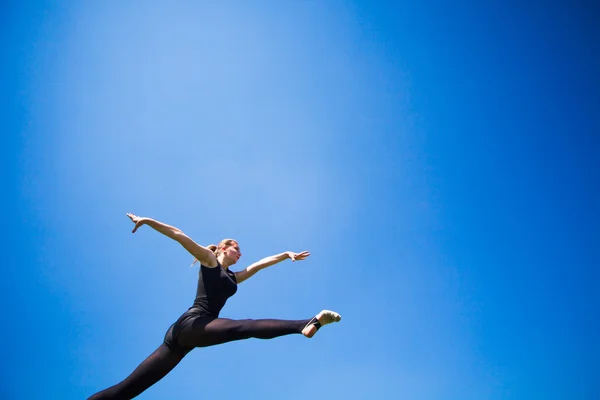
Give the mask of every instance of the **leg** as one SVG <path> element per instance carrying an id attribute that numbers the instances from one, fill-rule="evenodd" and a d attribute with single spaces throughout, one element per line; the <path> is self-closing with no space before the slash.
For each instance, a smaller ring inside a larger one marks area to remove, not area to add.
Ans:
<path id="1" fill-rule="evenodd" d="M 87 400 L 115 399 L 113 400 L 126 400 L 134 398 L 164 377 L 182 360 L 186 353 L 184 352 L 174 352 L 168 348 L 165 344 L 161 344 L 158 348 L 131 373 L 126 379 L 119 383 L 92 396 Z"/>
<path id="2" fill-rule="evenodd" d="M 250 319 L 242 320 L 235 320 L 219 318 L 210 320 L 202 319 L 198 319 L 181 331 L 178 338 L 179 344 L 185 347 L 203 347 L 215 345 L 237 340 L 241 340 L 250 338 L 269 339 L 290 334 L 297 334 L 301 333 L 304 327 L 309 323 L 310 319 L 302 320 L 286 320 L 264 319 L 254 320 Z"/>

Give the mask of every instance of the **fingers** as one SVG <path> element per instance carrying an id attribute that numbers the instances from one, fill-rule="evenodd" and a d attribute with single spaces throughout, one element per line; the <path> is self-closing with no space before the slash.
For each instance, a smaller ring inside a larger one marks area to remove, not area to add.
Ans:
<path id="1" fill-rule="evenodd" d="M 310 256 L 310 253 L 308 251 L 304 251 L 300 253 L 292 253 L 291 257 L 292 261 L 303 260 L 309 256 Z"/>
<path id="2" fill-rule="evenodd" d="M 296 255 L 298 256 L 296 257 L 300 257 L 305 258 L 309 256 L 311 254 L 307 251 L 304 251 L 302 252 Z"/>
<path id="3" fill-rule="evenodd" d="M 135 225 L 132 231 L 132 233 L 135 233 L 138 228 L 143 224 L 139 223 L 141 222 L 141 218 L 140 218 L 134 214 L 130 213 L 126 213 L 126 214 Z"/>

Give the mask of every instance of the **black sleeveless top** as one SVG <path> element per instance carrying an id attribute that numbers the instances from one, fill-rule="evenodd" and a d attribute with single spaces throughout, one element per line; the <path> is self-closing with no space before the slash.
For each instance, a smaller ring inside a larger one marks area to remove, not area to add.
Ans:
<path id="1" fill-rule="evenodd" d="M 237 290 L 237 281 L 235 275 L 232 271 L 223 269 L 219 263 L 217 267 L 211 268 L 201 265 L 200 267 L 196 297 L 194 302 L 193 307 L 201 310 L 203 314 L 218 317 L 221 310 L 228 298 L 234 295 Z"/>

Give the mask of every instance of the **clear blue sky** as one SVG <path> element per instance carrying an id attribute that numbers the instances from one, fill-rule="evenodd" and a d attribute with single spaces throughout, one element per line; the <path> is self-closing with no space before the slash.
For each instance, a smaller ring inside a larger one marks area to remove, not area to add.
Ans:
<path id="1" fill-rule="evenodd" d="M 312 340 L 291 336 L 268 341 L 248 340 L 194 351 L 170 374 L 139 399 L 304 399 L 308 398 L 353 399 L 599 399 L 600 320 L 598 206 L 600 202 L 600 12 L 591 1 L 555 2 L 543 6 L 513 1 L 470 2 L 330 1 L 126 2 L 4 1 L 0 12 L 2 145 L 0 149 L 5 202 L 2 287 L 3 333 L 1 398 L 6 399 L 81 399 L 123 379 L 160 344 L 167 328 L 193 301 L 198 268 L 190 268 L 191 257 L 175 243 L 148 228 L 132 235 L 128 211 L 176 225 L 200 243 L 210 244 L 228 236 L 239 240 L 243 254 L 239 267 L 280 251 L 312 251 L 307 262 L 278 264 L 243 284 L 221 314 L 230 318 L 307 318 L 326 307 L 342 313 L 342 323 L 324 329 Z"/>

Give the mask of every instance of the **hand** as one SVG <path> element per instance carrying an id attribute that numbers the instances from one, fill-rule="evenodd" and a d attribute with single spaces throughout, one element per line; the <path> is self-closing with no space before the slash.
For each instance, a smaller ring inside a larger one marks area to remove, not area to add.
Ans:
<path id="1" fill-rule="evenodd" d="M 146 223 L 148 219 L 137 216 L 131 213 L 127 213 L 126 215 L 128 216 L 135 225 L 132 231 L 132 233 L 135 233 L 137 229 Z"/>
<path id="2" fill-rule="evenodd" d="M 286 252 L 287 256 L 293 261 L 291 262 L 303 260 L 307 258 L 310 254 L 308 251 L 303 251 L 305 252 L 298 253 L 290 252 Z"/>

